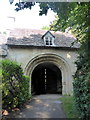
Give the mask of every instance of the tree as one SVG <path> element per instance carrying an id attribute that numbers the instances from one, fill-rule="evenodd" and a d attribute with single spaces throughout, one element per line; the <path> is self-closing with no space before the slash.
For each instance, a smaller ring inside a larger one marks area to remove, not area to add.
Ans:
<path id="1" fill-rule="evenodd" d="M 43 25 L 42 30 L 50 30 L 50 27 L 48 26 L 44 26 Z"/>

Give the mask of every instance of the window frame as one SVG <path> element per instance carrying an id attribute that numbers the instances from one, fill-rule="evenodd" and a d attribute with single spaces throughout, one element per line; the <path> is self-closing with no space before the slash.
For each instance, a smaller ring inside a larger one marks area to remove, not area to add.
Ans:
<path id="1" fill-rule="evenodd" d="M 53 38 L 49 36 L 46 36 L 45 39 L 45 44 L 46 46 L 50 46 L 54 45 L 53 42 Z"/>

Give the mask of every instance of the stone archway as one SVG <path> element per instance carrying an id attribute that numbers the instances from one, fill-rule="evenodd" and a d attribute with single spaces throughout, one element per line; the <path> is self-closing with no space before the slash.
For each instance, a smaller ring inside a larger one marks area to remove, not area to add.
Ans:
<path id="1" fill-rule="evenodd" d="M 71 94 L 72 92 L 72 87 L 70 79 L 71 79 L 71 72 L 70 67 L 67 62 L 66 60 L 59 56 L 55 54 L 51 54 L 47 53 L 49 54 L 42 54 L 35 57 L 31 60 L 30 60 L 25 69 L 25 74 L 29 76 L 30 76 L 30 90 L 29 88 L 31 94 L 31 88 L 32 88 L 31 84 L 32 82 L 32 78 L 33 72 L 35 69 L 36 68 L 41 65 L 45 65 L 45 63 L 48 63 L 48 66 L 51 64 L 55 65 L 57 68 L 58 69 L 61 71 L 62 81 L 62 92 L 60 93 L 65 94 Z"/>

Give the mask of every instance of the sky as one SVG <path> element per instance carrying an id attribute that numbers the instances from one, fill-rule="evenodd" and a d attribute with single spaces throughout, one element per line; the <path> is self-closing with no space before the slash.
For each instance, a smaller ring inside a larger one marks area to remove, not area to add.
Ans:
<path id="1" fill-rule="evenodd" d="M 54 11 L 49 10 L 47 16 L 44 15 L 40 16 L 39 15 L 39 10 L 40 10 L 38 2 L 34 7 L 33 6 L 31 10 L 29 9 L 25 9 L 18 12 L 17 12 L 13 9 L 15 9 L 14 3 L 11 5 L 10 6 L 9 0 L 0 0 L 0 31 L 5 31 L 6 29 L 21 28 L 37 29 L 41 29 L 44 26 L 49 26 L 50 23 L 54 20 L 55 20 L 55 17 L 56 13 L 52 12 Z M 17 0 L 15 0 L 16 3 Z"/>

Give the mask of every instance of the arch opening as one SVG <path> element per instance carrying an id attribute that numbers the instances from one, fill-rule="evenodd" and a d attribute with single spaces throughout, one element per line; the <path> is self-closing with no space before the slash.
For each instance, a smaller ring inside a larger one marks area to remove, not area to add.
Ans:
<path id="1" fill-rule="evenodd" d="M 33 71 L 32 73 L 31 80 L 31 92 L 34 96 L 35 93 L 35 95 L 44 94 L 62 94 L 62 74 L 60 69 L 54 64 L 50 62 L 46 62 L 42 63 L 36 66 Z"/>

